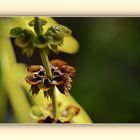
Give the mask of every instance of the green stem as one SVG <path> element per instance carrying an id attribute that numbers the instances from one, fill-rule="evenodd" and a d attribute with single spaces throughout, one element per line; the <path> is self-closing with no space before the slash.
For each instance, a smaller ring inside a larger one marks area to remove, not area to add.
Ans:
<path id="1" fill-rule="evenodd" d="M 39 36 L 43 34 L 43 29 L 41 25 L 40 21 L 38 17 L 35 17 L 34 31 L 36 32 L 37 36 Z"/>
<path id="2" fill-rule="evenodd" d="M 44 47 L 46 48 L 40 49 L 39 48 L 40 52 L 40 53 L 43 65 L 45 69 L 46 73 L 48 77 L 47 77 L 50 81 L 52 78 L 52 74 L 51 70 L 48 56 L 49 50 L 48 46 Z M 57 119 L 58 105 L 57 107 L 56 97 L 55 86 L 53 86 L 52 89 L 52 98 L 53 112 L 54 118 Z M 34 29 L 39 39 L 40 34 L 41 35 L 43 35 L 43 29 L 41 25 L 40 21 L 38 17 L 35 17 L 35 22 Z"/>
<path id="3" fill-rule="evenodd" d="M 52 78 L 52 74 L 49 62 L 48 55 L 48 51 L 47 47 L 43 49 L 40 49 L 40 53 L 43 65 L 47 74 L 49 80 L 53 79 Z"/>
<path id="4" fill-rule="evenodd" d="M 56 90 L 54 85 L 52 88 L 52 100 L 53 110 L 54 118 L 57 119 L 58 118 L 57 114 L 58 115 L 57 111 L 58 113 L 58 105 L 56 99 L 57 101 L 56 96 Z"/>
<path id="5" fill-rule="evenodd" d="M 40 49 L 40 53 L 43 64 L 44 67 L 47 74 L 49 80 L 53 79 L 52 78 L 52 74 L 49 61 L 48 56 L 48 54 L 47 47 L 43 49 Z M 56 97 L 55 86 L 53 86 L 52 89 L 52 100 L 53 110 L 54 118 L 57 119 L 58 105 L 57 107 Z"/>

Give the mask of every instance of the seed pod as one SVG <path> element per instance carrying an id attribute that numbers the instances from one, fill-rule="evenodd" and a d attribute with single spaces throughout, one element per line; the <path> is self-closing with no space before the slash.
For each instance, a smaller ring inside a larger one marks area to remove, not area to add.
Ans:
<path id="1" fill-rule="evenodd" d="M 64 92 L 68 92 L 71 88 L 71 81 L 72 83 L 71 77 L 74 76 L 75 72 L 76 74 L 76 69 L 73 67 L 68 65 L 65 61 L 57 59 L 50 61 L 51 66 L 52 70 L 52 77 L 51 84 L 56 85 L 60 92 L 64 94 L 66 93 Z"/>
<path id="2" fill-rule="evenodd" d="M 25 79 L 27 82 L 28 83 L 31 85 L 36 85 L 42 82 L 44 82 L 45 78 L 45 71 L 43 67 L 44 66 L 38 65 L 32 65 L 28 67 L 27 70 L 27 75 Z"/>

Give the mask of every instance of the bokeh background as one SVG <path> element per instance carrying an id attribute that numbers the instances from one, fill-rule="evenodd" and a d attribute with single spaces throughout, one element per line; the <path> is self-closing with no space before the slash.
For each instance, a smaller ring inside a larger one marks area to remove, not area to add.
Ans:
<path id="1" fill-rule="evenodd" d="M 87 112 L 91 118 L 95 123 L 136 123 L 140 122 L 140 18 L 124 17 L 54 17 L 59 23 L 64 25 L 68 27 L 72 30 L 72 34 L 78 41 L 80 45 L 79 52 L 73 55 L 60 53 L 60 55 L 56 55 L 52 53 L 50 59 L 59 58 L 63 59 L 68 62 L 72 65 L 76 67 L 77 71 L 71 92 L 72 96 L 78 101 Z M 35 52 L 31 59 L 28 59 L 25 55 L 21 55 L 21 51 L 18 47 L 14 47 L 16 53 L 17 61 L 20 62 L 28 64 L 26 65 L 35 64 L 41 64 L 39 53 Z"/>

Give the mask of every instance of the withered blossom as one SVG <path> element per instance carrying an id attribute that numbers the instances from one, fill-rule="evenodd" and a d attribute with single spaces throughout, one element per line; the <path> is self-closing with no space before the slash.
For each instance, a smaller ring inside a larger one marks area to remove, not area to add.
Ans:
<path id="1" fill-rule="evenodd" d="M 44 84 L 45 76 L 45 71 L 43 67 L 44 66 L 38 65 L 32 65 L 28 67 L 27 70 L 27 75 L 25 79 L 27 83 L 31 85 L 31 89 L 30 89 L 33 95 L 35 95 L 39 92 L 40 88 L 40 86 L 43 82 Z"/>
<path id="2" fill-rule="evenodd" d="M 74 67 L 70 66 L 64 61 L 57 59 L 50 61 L 52 73 L 52 76 L 53 74 L 51 84 L 56 85 L 60 92 L 63 93 L 68 92 L 71 88 L 71 81 L 72 83 L 71 77 L 73 77 L 76 72 L 76 69 Z"/>
<path id="3" fill-rule="evenodd" d="M 74 67 L 70 66 L 64 61 L 57 59 L 50 61 L 51 70 L 52 74 L 52 79 L 48 79 L 46 78 L 47 76 L 43 67 L 44 66 L 38 65 L 32 65 L 27 68 L 27 75 L 25 79 L 26 79 L 27 83 L 31 85 L 31 91 L 33 95 L 36 95 L 39 91 L 41 88 L 44 91 L 49 92 L 51 88 L 55 85 L 59 90 L 61 93 L 65 94 L 65 92 L 68 92 L 71 88 L 71 81 L 72 83 L 71 77 L 73 77 L 76 71 Z"/>

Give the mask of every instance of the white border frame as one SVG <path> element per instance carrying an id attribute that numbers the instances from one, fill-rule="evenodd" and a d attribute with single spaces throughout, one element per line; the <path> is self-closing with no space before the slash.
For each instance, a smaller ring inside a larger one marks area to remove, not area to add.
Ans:
<path id="1" fill-rule="evenodd" d="M 68 0 L 29 0 L 22 0 L 24 1 L 18 0 L 11 0 L 13 1 L 7 0 L 0 0 L 0 15 L 6 16 L 7 15 L 48 15 L 52 16 L 56 15 L 63 16 L 73 16 L 77 15 L 86 16 L 97 16 L 101 15 L 103 16 L 107 15 L 118 16 L 127 16 L 125 15 L 134 16 L 139 16 L 140 14 L 140 4 L 139 0 Z"/>
<path id="2" fill-rule="evenodd" d="M 0 16 L 29 15 L 38 15 L 61 16 L 140 16 L 140 1 L 138 0 L 93 0 L 88 0 L 90 1 L 84 0 L 74 0 L 73 2 L 65 0 L 23 0 L 25 1 L 17 0 L 3 0 L 5 1 L 0 0 Z M 57 139 L 64 140 L 90 140 L 88 139 L 94 140 L 98 139 L 99 140 L 103 139 L 104 140 L 131 140 L 136 139 L 134 140 L 140 139 L 140 128 L 139 124 L 103 124 L 81 125 L 36 125 L 4 124 L 0 124 L 0 139 L 5 140 L 9 139 L 12 140 L 37 140 L 41 139 L 46 140 L 59 140 Z"/>

